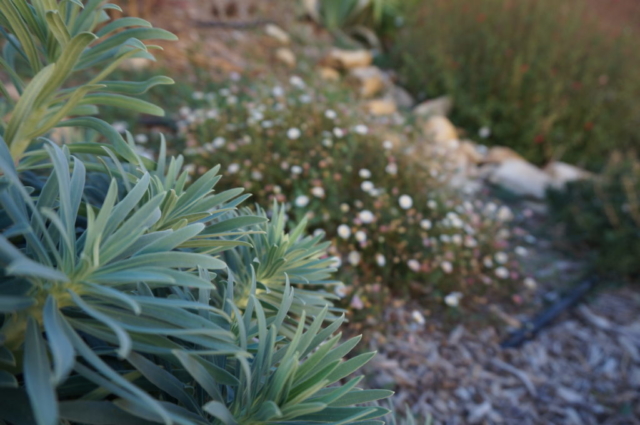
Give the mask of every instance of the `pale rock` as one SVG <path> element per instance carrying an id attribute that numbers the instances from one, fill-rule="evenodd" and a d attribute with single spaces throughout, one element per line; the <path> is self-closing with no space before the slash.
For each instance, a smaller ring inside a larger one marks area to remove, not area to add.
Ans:
<path id="1" fill-rule="evenodd" d="M 79 135 L 77 130 L 72 127 L 55 127 L 48 133 L 47 138 L 59 145 L 70 143 L 74 142 L 74 138 L 77 139 Z"/>
<path id="2" fill-rule="evenodd" d="M 385 74 L 378 68 L 374 66 L 367 67 L 363 67 L 351 69 L 349 73 L 349 80 L 355 83 L 359 87 L 360 95 L 364 98 L 370 98 L 382 92 L 388 85 L 388 80 Z"/>
<path id="3" fill-rule="evenodd" d="M 121 66 L 123 69 L 131 71 L 141 71 L 147 69 L 151 64 L 151 60 L 144 58 L 129 58 L 124 61 Z"/>
<path id="4" fill-rule="evenodd" d="M 394 100 L 389 98 L 385 98 L 381 99 L 377 99 L 366 102 L 366 108 L 370 114 L 377 116 L 391 115 L 397 112 L 397 106 Z"/>
<path id="5" fill-rule="evenodd" d="M 368 67 L 373 63 L 373 56 L 371 52 L 367 50 L 346 50 L 334 48 L 329 53 L 325 60 L 328 66 L 339 69 L 350 69 Z"/>
<path id="6" fill-rule="evenodd" d="M 321 79 L 325 81 L 329 81 L 336 82 L 340 80 L 340 73 L 334 69 L 329 67 L 321 67 L 318 69 L 318 73 Z"/>
<path id="7" fill-rule="evenodd" d="M 453 107 L 453 99 L 449 96 L 443 96 L 438 98 L 437 98 L 426 101 L 416 106 L 413 111 L 415 115 L 428 117 L 435 116 L 447 116 L 451 111 Z"/>
<path id="8" fill-rule="evenodd" d="M 391 90 L 391 94 L 397 106 L 401 108 L 409 109 L 413 107 L 415 103 L 415 101 L 411 94 L 408 91 L 401 87 L 396 85 L 392 85 Z"/>
<path id="9" fill-rule="evenodd" d="M 513 150 L 509 148 L 505 147 L 492 147 L 487 154 L 484 159 L 484 163 L 496 164 L 500 164 L 506 161 L 516 160 L 523 161 L 527 162 L 523 157 Z"/>
<path id="10" fill-rule="evenodd" d="M 458 134 L 455 127 L 446 117 L 440 116 L 433 116 L 427 120 L 423 127 L 424 134 L 431 140 L 437 143 L 442 144 L 458 139 Z"/>
<path id="11" fill-rule="evenodd" d="M 11 99 L 17 102 L 20 98 L 20 95 L 14 84 L 9 83 L 5 83 L 5 88 L 8 94 Z"/>
<path id="12" fill-rule="evenodd" d="M 276 59 L 285 65 L 290 68 L 295 68 L 297 61 L 296 57 L 292 50 L 288 48 L 278 48 L 275 53 Z"/>
<path id="13" fill-rule="evenodd" d="M 591 178 L 592 174 L 578 167 L 562 162 L 553 162 L 547 165 L 544 170 L 547 174 L 552 179 L 551 186 L 557 189 L 563 189 L 567 183 L 580 180 Z"/>
<path id="14" fill-rule="evenodd" d="M 469 163 L 477 165 L 483 162 L 485 157 L 476 147 L 475 143 L 467 140 L 462 140 L 458 149 L 459 155 L 463 156 L 467 159 Z"/>
<path id="15" fill-rule="evenodd" d="M 320 0 L 302 0 L 302 6 L 305 12 L 316 22 L 320 22 L 322 18 L 321 18 L 319 10 L 321 9 L 319 4 Z"/>
<path id="16" fill-rule="evenodd" d="M 498 185 L 520 196 L 538 199 L 544 199 L 547 187 L 551 184 L 552 180 L 544 171 L 524 160 L 510 159 L 497 165 L 490 170 L 488 178 L 491 183 Z"/>
<path id="17" fill-rule="evenodd" d="M 284 45 L 288 45 L 291 40 L 289 34 L 277 25 L 273 24 L 267 24 L 265 27 L 265 34 L 275 40 Z"/>

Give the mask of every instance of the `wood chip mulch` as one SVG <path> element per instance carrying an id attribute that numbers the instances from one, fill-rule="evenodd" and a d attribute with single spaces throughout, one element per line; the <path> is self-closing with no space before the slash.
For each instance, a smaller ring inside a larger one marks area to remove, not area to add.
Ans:
<path id="1" fill-rule="evenodd" d="M 435 424 L 640 424 L 640 290 L 626 289 L 602 293 L 588 306 L 583 304 L 559 319 L 556 324 L 540 333 L 536 338 L 517 349 L 502 349 L 499 345 L 500 339 L 494 327 L 480 325 L 477 330 L 471 331 L 461 325 L 447 333 L 416 323 L 411 311 L 402 307 L 390 307 L 383 315 L 388 326 L 385 335 L 375 333 L 370 339 L 371 348 L 380 353 L 365 369 L 369 386 L 376 388 L 388 388 L 396 391 L 393 402 L 401 411 L 406 404 L 417 414 L 431 417 Z"/>

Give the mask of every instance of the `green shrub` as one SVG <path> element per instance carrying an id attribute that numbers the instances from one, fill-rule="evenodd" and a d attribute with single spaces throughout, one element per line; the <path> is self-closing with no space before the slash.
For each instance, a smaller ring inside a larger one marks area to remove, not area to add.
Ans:
<path id="1" fill-rule="evenodd" d="M 602 174 L 593 180 L 570 183 L 565 191 L 553 191 L 548 194 L 554 221 L 563 225 L 567 237 L 578 249 L 583 248 L 594 257 L 592 262 L 597 272 L 606 275 L 616 275 L 620 277 L 637 277 L 640 273 L 640 188 L 640 162 L 632 155 L 623 156 L 614 154 Z"/>
<path id="2" fill-rule="evenodd" d="M 368 403 L 389 396 L 389 391 L 356 389 L 360 377 L 338 384 L 374 355 L 364 354 L 342 361 L 358 342 L 357 337 L 339 345 L 342 314 L 332 306 L 331 263 L 317 237 L 304 237 L 304 224 L 285 234 L 283 214 L 276 205 L 271 223 L 263 213 L 238 212 L 236 207 L 248 197 L 240 188 L 215 193 L 219 167 L 214 167 L 189 185 L 181 156 L 167 157 L 163 141 L 157 163 L 138 155 L 131 134 L 121 135 L 105 122 L 85 115 L 98 112 L 91 104 L 112 104 L 160 114 L 159 108 L 113 92 L 135 94 L 164 79 L 141 83 L 103 81 L 109 72 L 124 56 L 149 54 L 141 39 L 168 37 L 167 33 L 148 28 L 133 28 L 109 34 L 109 28 L 149 26 L 144 20 L 124 18 L 107 23 L 105 10 L 116 7 L 99 1 L 7 0 L 0 3 L 0 22 L 5 41 L 2 65 L 22 95 L 14 106 L 7 97 L 0 152 L 0 424 L 200 424 L 373 423 L 388 411 Z M 87 127 L 102 135 L 101 141 L 58 145 L 46 139 L 48 130 L 57 126 Z M 78 85 L 71 72 L 100 63 L 105 69 L 84 85 Z"/>
<path id="3" fill-rule="evenodd" d="M 489 143 L 510 146 L 536 163 L 558 158 L 599 170 L 612 150 L 635 147 L 640 141 L 637 130 L 640 119 L 640 86 L 638 36 L 620 29 L 604 29 L 588 2 L 577 0 L 558 2 L 554 0 L 428 0 L 409 2 L 405 13 L 409 21 L 398 38 L 394 54 L 402 81 L 415 93 L 430 99 L 448 93 L 456 100 L 452 120 L 473 134 L 490 132 Z"/>
<path id="4" fill-rule="evenodd" d="M 389 287 L 401 295 L 414 288 L 424 303 L 432 306 L 443 305 L 443 298 L 453 292 L 462 292 L 469 307 L 474 306 L 473 295 L 510 294 L 518 290 L 523 277 L 519 271 L 518 260 L 509 242 L 518 238 L 507 223 L 511 211 L 490 202 L 469 201 L 458 191 L 449 189 L 447 183 L 452 174 L 443 155 L 415 142 L 420 138 L 401 126 L 392 126 L 390 138 L 410 138 L 411 143 L 395 145 L 375 128 L 375 122 L 353 110 L 352 103 L 341 104 L 339 95 L 326 85 L 317 90 L 295 75 L 288 86 L 253 85 L 247 81 L 223 83 L 216 91 L 195 94 L 194 108 L 182 108 L 185 147 L 180 150 L 192 165 L 193 174 L 198 175 L 215 163 L 222 163 L 226 182 L 232 186 L 242 185 L 254 194 L 258 203 L 263 205 L 274 201 L 287 204 L 287 213 L 293 223 L 307 221 L 315 232 L 328 234 L 335 244 L 332 253 L 342 265 L 340 277 L 352 283 L 345 290 L 354 308 L 382 306 Z"/>

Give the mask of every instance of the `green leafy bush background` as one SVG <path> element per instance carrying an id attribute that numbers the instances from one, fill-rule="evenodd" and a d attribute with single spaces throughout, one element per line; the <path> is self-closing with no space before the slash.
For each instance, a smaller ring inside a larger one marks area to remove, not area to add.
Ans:
<path id="1" fill-rule="evenodd" d="M 533 162 L 541 164 L 553 158 L 597 170 L 604 166 L 611 152 L 636 147 L 639 141 L 637 128 L 640 121 L 640 81 L 637 70 L 640 63 L 640 54 L 637 48 L 637 34 L 627 31 L 622 24 L 614 28 L 604 27 L 587 2 L 574 0 L 559 3 L 553 0 L 520 1 L 504 0 L 429 0 L 404 3 L 408 22 L 397 38 L 394 55 L 401 79 L 412 92 L 422 97 L 433 98 L 447 93 L 456 100 L 451 120 L 475 137 L 483 126 L 490 129 L 489 143 L 512 147 Z"/>
<path id="2" fill-rule="evenodd" d="M 551 191 L 549 197 L 553 222 L 562 224 L 566 237 L 580 250 L 590 252 L 593 257 L 593 265 L 596 272 L 611 277 L 636 278 L 640 272 L 640 208 L 640 164 L 634 155 L 628 154 L 624 156 L 618 153 L 612 156 L 604 170 L 602 175 L 592 180 L 571 183 L 565 191 Z"/>

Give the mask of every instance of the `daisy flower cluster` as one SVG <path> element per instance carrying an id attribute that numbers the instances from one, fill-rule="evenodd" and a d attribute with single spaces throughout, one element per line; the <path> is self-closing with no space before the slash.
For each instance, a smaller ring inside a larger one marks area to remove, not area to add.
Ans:
<path id="1" fill-rule="evenodd" d="M 290 220 L 297 222 L 306 218 L 313 229 L 324 232 L 334 241 L 331 251 L 348 285 L 339 289 L 355 309 L 373 307 L 390 291 L 402 291 L 418 287 L 421 300 L 455 308 L 491 291 L 513 294 L 526 290 L 525 277 L 520 271 L 519 260 L 528 250 L 524 235 L 511 225 L 513 214 L 508 208 L 491 201 L 471 198 L 447 185 L 453 171 L 446 162 L 446 156 L 435 150 L 428 156 L 414 148 L 416 137 L 413 127 L 402 122 L 386 122 L 384 126 L 341 101 L 342 92 L 316 88 L 299 77 L 292 77 L 290 81 L 266 87 L 232 80 L 211 93 L 199 94 L 194 106 L 184 108 L 180 125 L 183 152 L 194 174 L 200 174 L 220 163 L 227 177 L 220 182 L 232 187 L 244 186 L 262 204 L 276 201 L 287 205 Z"/>

